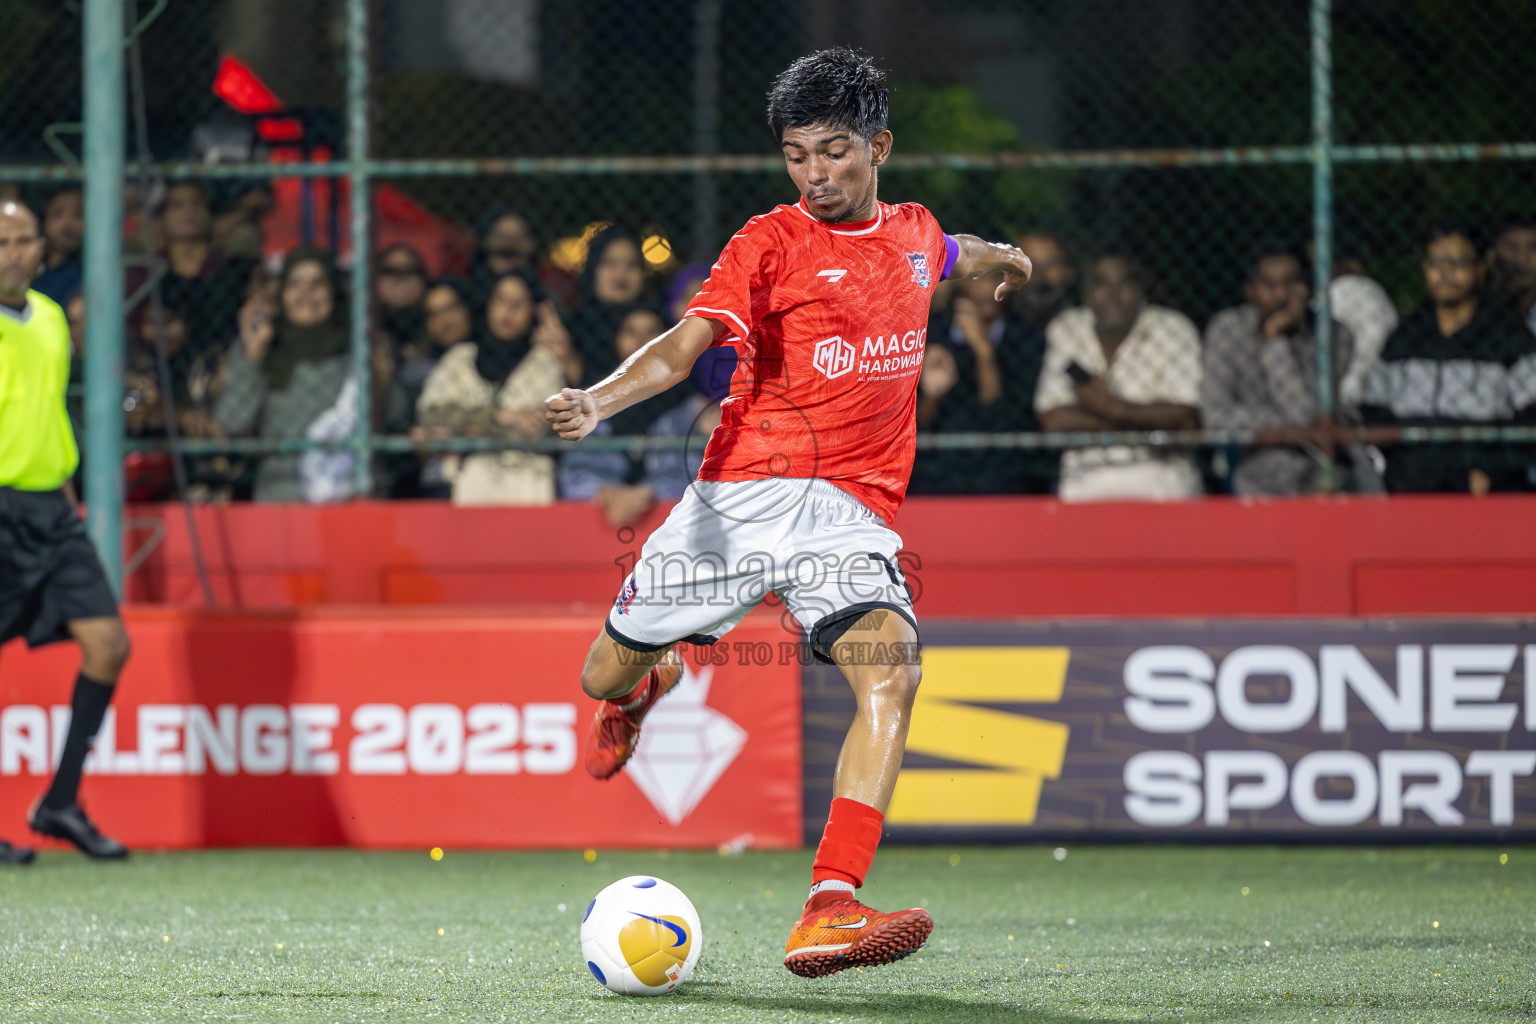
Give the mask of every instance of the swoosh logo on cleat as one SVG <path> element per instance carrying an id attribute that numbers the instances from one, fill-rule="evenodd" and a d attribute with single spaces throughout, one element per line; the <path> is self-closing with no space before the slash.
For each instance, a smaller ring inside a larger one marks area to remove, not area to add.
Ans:
<path id="1" fill-rule="evenodd" d="M 665 927 L 671 931 L 675 937 L 673 947 L 682 946 L 687 940 L 687 935 L 683 928 L 670 922 L 651 916 L 632 912 L 636 917 L 644 919 Z"/>
<path id="2" fill-rule="evenodd" d="M 867 916 L 861 916 L 857 921 L 843 924 L 829 924 L 825 927 L 837 929 L 857 929 L 865 927 L 868 923 Z"/>

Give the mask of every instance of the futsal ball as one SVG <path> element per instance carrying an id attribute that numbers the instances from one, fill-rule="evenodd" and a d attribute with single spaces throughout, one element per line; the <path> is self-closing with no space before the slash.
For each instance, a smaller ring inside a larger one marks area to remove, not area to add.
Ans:
<path id="1" fill-rule="evenodd" d="M 674 990 L 690 977 L 701 952 L 702 935 L 698 914 L 689 899 L 677 887 L 652 876 L 631 876 L 615 882 L 598 893 L 586 910 L 581 927 L 581 949 L 589 971 L 598 982 L 614 992 L 627 995 L 662 995 Z"/>

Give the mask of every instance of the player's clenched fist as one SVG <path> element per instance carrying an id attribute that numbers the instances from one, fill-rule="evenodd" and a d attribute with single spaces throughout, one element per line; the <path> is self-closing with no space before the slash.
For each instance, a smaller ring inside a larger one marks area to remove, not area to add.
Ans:
<path id="1" fill-rule="evenodd" d="M 545 400 L 545 417 L 550 423 L 555 433 L 562 439 L 576 441 L 590 433 L 596 426 L 599 420 L 595 401 L 589 393 L 581 389 L 565 388 Z"/>

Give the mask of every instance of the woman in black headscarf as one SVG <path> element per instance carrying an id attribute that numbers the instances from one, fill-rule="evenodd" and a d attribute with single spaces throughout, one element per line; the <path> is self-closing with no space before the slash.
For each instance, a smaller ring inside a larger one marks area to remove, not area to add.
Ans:
<path id="1" fill-rule="evenodd" d="M 356 412 L 355 387 L 352 383 L 348 304 L 328 253 L 308 246 L 294 249 L 284 262 L 275 310 L 260 294 L 253 297 L 238 313 L 239 339 L 230 352 L 227 381 L 213 413 L 221 428 L 230 436 L 255 436 L 265 439 L 316 437 L 316 429 L 346 437 Z M 261 501 L 321 500 L 337 496 L 332 485 L 346 487 L 350 466 L 310 459 L 308 465 L 325 476 L 305 475 L 300 465 L 307 456 L 274 455 L 264 457 L 256 475 L 255 498 Z"/>
<path id="2" fill-rule="evenodd" d="M 422 306 L 427 284 L 425 267 L 421 257 L 414 247 L 406 243 L 398 243 L 381 250 L 375 259 L 374 292 L 378 307 L 378 324 L 389 342 L 392 356 L 398 358 L 403 348 L 421 337 L 425 327 L 425 316 Z"/>
<path id="3" fill-rule="evenodd" d="M 624 227 L 612 226 L 599 233 L 589 244 L 586 260 L 578 284 L 579 302 L 572 319 L 572 332 L 585 369 L 585 383 L 590 384 L 602 379 L 615 367 L 615 337 L 625 317 L 638 305 L 651 306 L 646 300 L 644 262 L 639 239 Z"/>
<path id="4" fill-rule="evenodd" d="M 491 289 L 475 338 L 452 346 L 435 366 L 419 399 L 416 413 L 421 437 L 489 437 L 532 441 L 550 430 L 543 414 L 543 401 L 565 383 L 560 361 L 551 350 L 550 334 L 563 328 L 540 315 L 542 295 L 536 283 L 521 274 L 508 274 L 497 280 Z M 542 504 L 553 500 L 555 494 L 554 461 L 550 457 L 515 450 L 444 458 L 441 471 L 456 504 Z"/>

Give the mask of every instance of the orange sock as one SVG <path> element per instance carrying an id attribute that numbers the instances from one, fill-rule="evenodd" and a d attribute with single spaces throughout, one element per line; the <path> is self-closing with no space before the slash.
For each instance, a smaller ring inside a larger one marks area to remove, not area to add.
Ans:
<path id="1" fill-rule="evenodd" d="M 813 891 L 837 889 L 851 892 L 862 885 L 870 867 L 881 837 L 884 817 L 882 813 L 871 806 L 847 798 L 836 798 L 832 802 L 828 821 L 813 863 Z"/>

